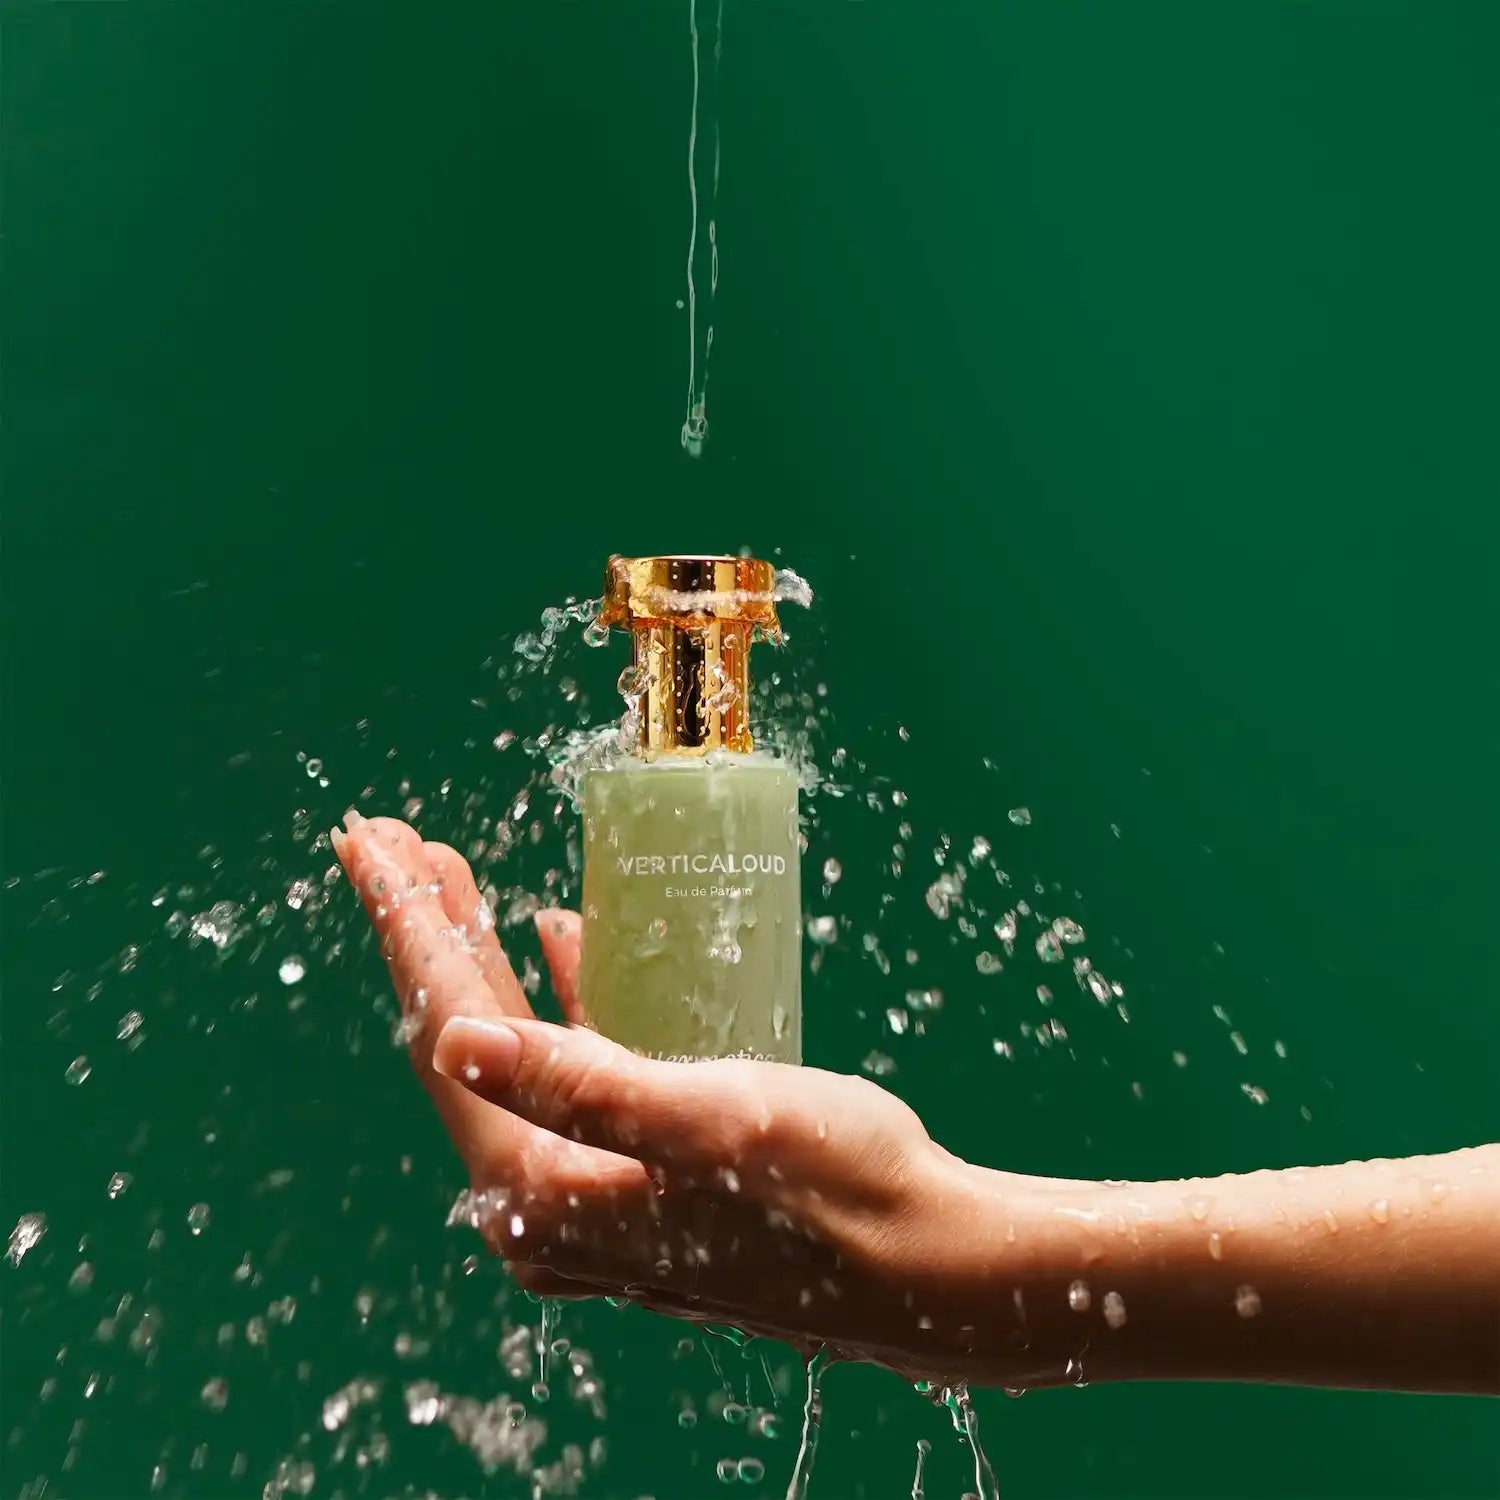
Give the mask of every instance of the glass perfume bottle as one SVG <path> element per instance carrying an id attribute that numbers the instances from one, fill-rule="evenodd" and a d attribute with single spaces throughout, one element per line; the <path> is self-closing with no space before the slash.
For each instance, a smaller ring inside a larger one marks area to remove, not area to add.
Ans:
<path id="1" fill-rule="evenodd" d="M 801 928 L 797 778 L 793 767 L 754 746 L 750 729 L 749 656 L 753 639 L 780 639 L 771 564 L 737 557 L 613 558 L 609 564 L 600 621 L 630 631 L 634 660 L 624 676 L 635 748 L 615 763 L 586 773 L 581 786 L 584 830 L 583 937 L 580 989 L 592 1026 L 639 1053 L 668 1060 L 737 1056 L 801 1062 Z"/>

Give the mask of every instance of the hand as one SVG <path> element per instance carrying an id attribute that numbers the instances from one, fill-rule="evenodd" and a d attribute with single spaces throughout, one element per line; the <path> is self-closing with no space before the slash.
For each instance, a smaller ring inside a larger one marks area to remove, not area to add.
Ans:
<path id="1" fill-rule="evenodd" d="M 664 1313 L 736 1327 L 887 1364 L 907 1375 L 1035 1387 L 1077 1379 L 1225 1379 L 1463 1391 L 1500 1391 L 1500 1298 L 1495 1225 L 1500 1222 L 1500 1145 L 1430 1157 L 1189 1181 L 1102 1183 L 1021 1177 L 966 1165 L 936 1146 L 907 1107 L 870 1082 L 807 1069 L 731 1060 L 676 1064 L 641 1059 L 587 1030 L 577 994 L 579 918 L 544 912 L 537 925 L 568 1027 L 538 1022 L 501 949 L 467 863 L 395 820 L 351 818 L 334 844 L 375 925 L 410 1029 L 412 1056 L 472 1177 L 474 1221 L 528 1289 L 554 1297 L 622 1296 Z"/>
<path id="2" fill-rule="evenodd" d="M 410 1029 L 412 1056 L 472 1177 L 474 1220 L 524 1288 L 553 1297 L 622 1296 L 658 1311 L 776 1336 L 805 1347 L 822 1343 L 917 1374 L 955 1374 L 976 1345 L 972 1305 L 995 1269 L 993 1221 L 1006 1179 L 976 1172 L 934 1144 L 911 1109 L 870 1081 L 808 1069 L 732 1060 L 684 1064 L 644 1060 L 586 1029 L 577 992 L 581 922 L 570 912 L 545 912 L 537 919 L 540 938 L 568 1028 L 537 1021 L 501 948 L 469 867 L 453 849 L 422 841 L 402 822 L 353 817 L 336 850 L 373 921 Z M 1029 1179 L 1012 1180 L 1018 1198 L 1035 1190 Z"/>

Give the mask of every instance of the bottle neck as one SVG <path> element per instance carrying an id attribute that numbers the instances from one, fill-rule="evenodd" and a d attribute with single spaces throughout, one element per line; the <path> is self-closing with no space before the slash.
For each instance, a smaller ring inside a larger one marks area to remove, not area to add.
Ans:
<path id="1" fill-rule="evenodd" d="M 681 625 L 658 622 L 637 624 L 631 629 L 638 696 L 639 748 L 645 754 L 665 753 L 699 755 L 715 750 L 749 752 L 753 747 L 749 708 L 749 656 L 752 627 L 745 621 L 709 619 Z"/>

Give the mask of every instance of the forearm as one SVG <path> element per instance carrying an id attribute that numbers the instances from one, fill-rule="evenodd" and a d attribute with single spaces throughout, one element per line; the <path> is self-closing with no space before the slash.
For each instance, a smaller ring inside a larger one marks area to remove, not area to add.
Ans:
<path id="1" fill-rule="evenodd" d="M 1086 1380 L 1205 1379 L 1436 1391 L 1500 1392 L 1500 1146 L 1487 1146 L 1441 1156 L 1174 1182 L 1112 1185 L 1066 1184 L 993 1192 L 991 1264 L 981 1278 L 990 1316 L 982 1322 L 997 1375 L 1029 1364 L 1031 1384 Z M 1003 1305 L 1008 1268 L 1011 1306 Z"/>

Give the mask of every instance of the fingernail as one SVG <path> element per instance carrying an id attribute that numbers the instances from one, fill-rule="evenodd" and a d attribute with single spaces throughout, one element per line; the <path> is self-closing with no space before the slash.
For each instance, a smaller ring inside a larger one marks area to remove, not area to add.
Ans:
<path id="1" fill-rule="evenodd" d="M 521 1039 L 515 1030 L 502 1022 L 455 1016 L 445 1024 L 434 1045 L 433 1068 L 439 1074 L 471 1086 L 482 1082 L 489 1088 L 504 1088 L 510 1083 L 519 1065 L 521 1053 Z"/>
<path id="2" fill-rule="evenodd" d="M 346 812 L 344 819 L 344 826 L 350 833 L 365 821 L 357 809 L 350 807 Z"/>
<path id="3" fill-rule="evenodd" d="M 330 839 L 336 855 L 342 863 L 346 840 L 346 836 L 340 828 L 336 826 L 330 829 Z"/>

